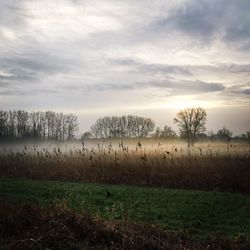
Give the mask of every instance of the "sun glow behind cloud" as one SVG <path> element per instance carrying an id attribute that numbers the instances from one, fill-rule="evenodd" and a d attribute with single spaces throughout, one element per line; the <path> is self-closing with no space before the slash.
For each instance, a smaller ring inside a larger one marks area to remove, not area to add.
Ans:
<path id="1" fill-rule="evenodd" d="M 217 104 L 206 101 L 196 100 L 191 99 L 189 96 L 185 96 L 181 97 L 178 97 L 179 100 L 173 101 L 165 104 L 164 106 L 169 109 L 173 109 L 177 110 L 189 108 L 196 107 L 210 108 L 216 106 L 216 105 Z"/>
<path id="2" fill-rule="evenodd" d="M 133 110 L 169 110 L 169 109 L 177 111 L 183 109 L 195 107 L 202 107 L 206 109 L 207 109 L 226 106 L 226 105 L 219 101 L 210 101 L 197 99 L 196 97 L 182 95 L 184 96 L 180 96 L 173 98 L 166 98 L 167 100 L 161 102 L 157 102 L 149 103 L 146 105 L 142 106 L 138 106 L 124 107 L 124 109 Z"/>

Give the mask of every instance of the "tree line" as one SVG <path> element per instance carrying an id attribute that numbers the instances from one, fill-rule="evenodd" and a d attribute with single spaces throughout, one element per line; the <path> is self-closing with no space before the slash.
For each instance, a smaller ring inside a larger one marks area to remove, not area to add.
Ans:
<path id="1" fill-rule="evenodd" d="M 117 116 L 105 117 L 97 119 L 96 123 L 91 126 L 91 134 L 96 138 L 112 138 L 117 137 L 115 138 L 130 137 L 130 138 L 137 137 L 146 137 L 148 136 L 150 132 L 152 132 L 155 126 L 155 122 L 151 119 L 137 116 L 127 115 L 129 116 Z"/>
<path id="2" fill-rule="evenodd" d="M 11 139 L 9 138 L 18 139 L 28 138 L 47 139 L 53 139 L 58 140 L 73 139 L 78 128 L 78 118 L 73 114 L 67 114 L 59 113 L 52 111 L 47 111 L 29 112 L 22 110 L 12 110 L 8 111 L 0 110 L 0 138 L 4 138 Z"/>
<path id="3" fill-rule="evenodd" d="M 0 110 L 0 138 L 16 138 L 18 139 L 29 138 L 63 140 L 75 138 L 75 133 L 78 129 L 78 119 L 76 115 L 59 113 L 52 111 L 47 111 L 29 112 L 22 110 L 18 110 L 8 111 Z M 155 128 L 155 123 L 152 119 L 138 116 L 129 115 L 127 116 L 107 116 L 102 118 L 98 118 L 94 124 L 91 127 L 89 132 L 85 132 L 82 136 L 83 139 L 94 138 L 139 138 L 143 137 L 168 138 L 172 138 L 177 137 L 177 133 L 169 126 L 165 125 L 163 129 L 157 127 Z M 205 109 L 198 107 L 196 108 L 190 108 L 179 111 L 174 119 L 174 123 L 176 123 L 179 128 L 179 137 L 188 139 L 188 145 L 193 145 L 195 140 L 199 138 L 221 139 L 228 140 L 232 137 L 232 133 L 228 128 L 224 127 L 216 132 L 210 131 L 206 133 L 206 127 L 207 115 Z M 250 141 L 250 133 L 249 131 L 237 137 L 238 138 L 246 139 Z"/>
<path id="4" fill-rule="evenodd" d="M 95 123 L 91 126 L 90 131 L 86 132 L 82 135 L 82 139 L 95 138 L 121 138 L 126 137 L 131 138 L 148 137 L 148 136 L 156 138 L 173 138 L 178 137 L 176 132 L 169 126 L 165 125 L 163 129 L 159 127 L 155 127 L 155 123 L 152 119 L 136 116 L 115 116 L 99 118 Z M 179 111 L 174 119 L 174 123 L 178 126 L 179 130 L 179 137 L 187 139 L 189 145 L 193 145 L 197 138 L 204 138 L 225 140 L 229 141 L 232 137 L 232 131 L 224 127 L 216 132 L 210 131 L 206 132 L 206 128 L 207 114 L 205 109 L 199 107 L 195 108 L 190 108 Z M 236 138 L 240 138 L 250 140 L 250 132 L 246 132 L 246 133 L 239 136 Z"/>

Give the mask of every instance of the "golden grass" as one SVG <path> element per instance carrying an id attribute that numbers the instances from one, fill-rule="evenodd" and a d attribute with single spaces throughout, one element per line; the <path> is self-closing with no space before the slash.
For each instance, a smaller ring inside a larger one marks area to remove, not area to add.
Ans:
<path id="1" fill-rule="evenodd" d="M 106 141 L 99 140 L 91 142 L 92 147 L 72 147 L 66 151 L 59 147 L 54 147 L 51 151 L 45 148 L 37 150 L 35 146 L 31 151 L 26 146 L 20 152 L 11 152 L 0 155 L 0 176 L 6 176 L 21 177 L 39 179 L 62 180 L 115 184 L 143 186 L 164 187 L 191 189 L 225 191 L 250 192 L 250 172 L 249 161 L 250 153 L 248 144 L 204 143 L 196 144 L 196 147 L 187 149 L 186 145 L 178 142 L 170 143 L 165 141 L 147 140 L 136 141 L 126 140 L 122 141 L 118 140 Z"/>

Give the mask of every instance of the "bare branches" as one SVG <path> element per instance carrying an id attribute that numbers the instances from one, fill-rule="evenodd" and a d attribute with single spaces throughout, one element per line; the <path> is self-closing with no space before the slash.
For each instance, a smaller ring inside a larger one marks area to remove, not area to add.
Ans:
<path id="1" fill-rule="evenodd" d="M 155 124 L 153 120 L 149 118 L 134 116 L 128 115 L 130 116 L 123 116 L 119 117 L 115 116 L 109 117 L 105 117 L 97 119 L 96 123 L 91 127 L 91 131 L 94 137 L 99 138 L 107 138 L 138 137 L 147 137 L 150 132 L 154 130 Z"/>
<path id="2" fill-rule="evenodd" d="M 178 113 L 176 118 L 174 118 L 174 121 L 178 126 L 180 130 L 181 135 L 188 138 L 188 144 L 193 146 L 194 142 L 194 141 L 198 134 L 203 133 L 205 130 L 206 119 L 207 115 L 205 109 L 198 107 L 196 108 L 191 108 L 183 110 L 182 110 Z"/>
<path id="3" fill-rule="evenodd" d="M 62 140 L 67 139 L 72 139 L 78 127 L 77 117 L 73 114 L 69 114 L 57 113 L 52 111 L 40 112 L 29 112 L 21 110 L 15 111 L 6 111 L 0 110 L 0 138 L 16 138 L 20 139 L 25 138 L 50 139 Z"/>

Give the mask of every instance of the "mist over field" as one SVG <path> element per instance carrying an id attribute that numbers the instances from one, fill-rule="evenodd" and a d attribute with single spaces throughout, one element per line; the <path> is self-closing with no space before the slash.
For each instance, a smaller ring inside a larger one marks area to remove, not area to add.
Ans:
<path id="1" fill-rule="evenodd" d="M 240 139 L 232 141 L 229 146 L 225 141 L 221 140 L 210 141 L 208 140 L 201 140 L 195 144 L 195 147 L 191 149 L 187 146 L 187 141 L 183 139 L 160 138 L 158 139 L 152 138 L 122 139 L 116 138 L 118 139 L 89 139 L 83 140 L 61 141 L 36 141 L 32 140 L 20 141 L 12 141 L 1 142 L 0 147 L 0 154 L 20 153 L 35 154 L 38 152 L 49 152 L 51 153 L 59 151 L 66 154 L 70 154 L 78 151 L 82 151 L 83 149 L 91 151 L 92 150 L 98 154 L 106 152 L 112 147 L 112 150 L 119 152 L 121 143 L 132 151 L 139 151 L 154 154 L 160 150 L 163 152 L 168 152 L 173 157 L 178 157 L 190 154 L 198 156 L 221 156 L 230 154 L 232 156 L 246 156 L 250 157 L 250 146 L 247 141 Z M 142 149 L 138 147 L 138 141 L 142 145 Z M 230 148 L 228 153 L 228 146 Z"/>
<path id="2" fill-rule="evenodd" d="M 250 31 L 250 0 L 244 0 L 83 0 L 34 0 L 10 1 L 0 0 L 0 249 L 34 249 L 69 250 L 73 249 L 170 250 L 250 250 Z"/>

